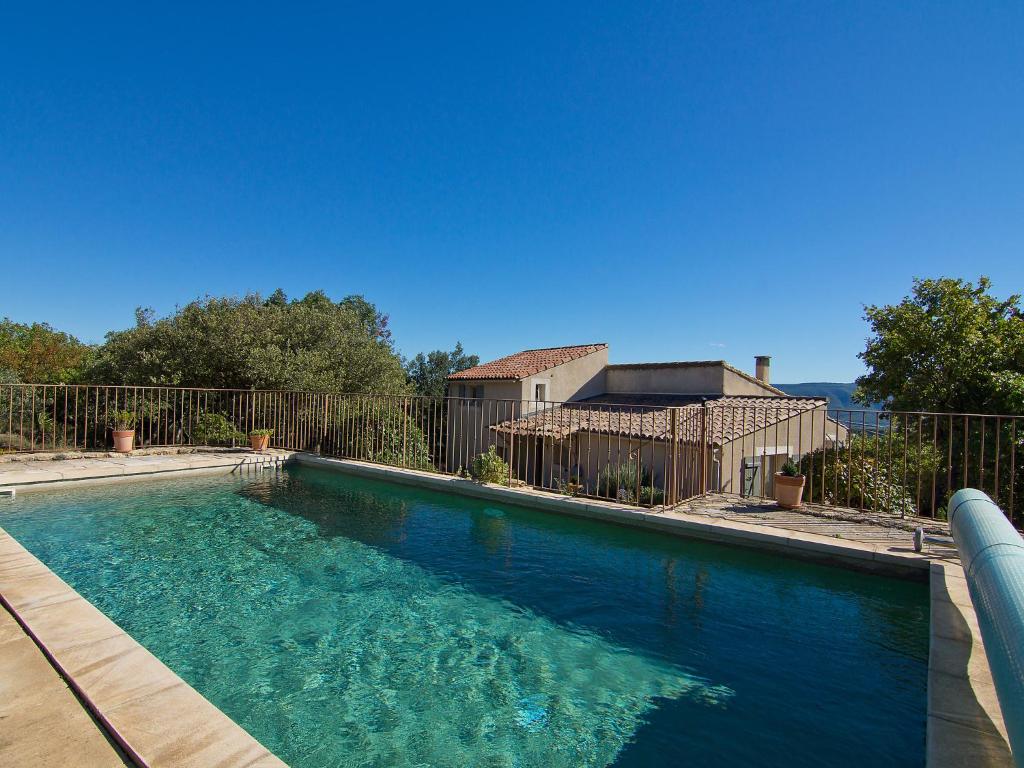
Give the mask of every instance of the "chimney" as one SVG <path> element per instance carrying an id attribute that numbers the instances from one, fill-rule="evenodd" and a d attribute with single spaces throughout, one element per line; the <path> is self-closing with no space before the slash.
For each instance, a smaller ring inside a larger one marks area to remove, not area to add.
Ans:
<path id="1" fill-rule="evenodd" d="M 755 376 L 757 379 L 765 384 L 770 384 L 770 366 L 771 356 L 755 356 Z"/>

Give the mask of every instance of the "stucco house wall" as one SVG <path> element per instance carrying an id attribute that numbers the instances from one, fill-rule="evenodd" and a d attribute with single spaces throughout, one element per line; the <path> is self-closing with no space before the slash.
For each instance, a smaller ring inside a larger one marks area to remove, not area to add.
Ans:
<path id="1" fill-rule="evenodd" d="M 781 394 L 779 390 L 752 377 L 743 374 L 726 366 L 722 366 L 723 382 L 722 394 L 726 395 L 741 396 L 772 396 Z"/>
<path id="2" fill-rule="evenodd" d="M 592 353 L 531 376 L 523 381 L 522 400 L 534 400 L 535 384 L 542 383 L 546 385 L 546 400 L 557 402 L 575 401 L 602 394 L 605 390 L 606 380 L 605 372 L 608 365 L 608 349 L 605 347 Z"/>
<path id="3" fill-rule="evenodd" d="M 467 466 L 473 457 L 488 450 L 491 445 L 504 449 L 505 443 L 488 427 L 544 407 L 533 400 L 537 383 L 546 384 L 545 398 L 549 403 L 577 400 L 600 394 L 604 387 L 604 371 L 607 366 L 608 354 L 606 347 L 520 380 L 475 380 L 453 381 L 449 384 L 448 419 L 448 436 L 461 436 L 450 440 L 447 450 L 447 464 L 454 469 Z M 472 399 L 473 392 L 480 392 L 482 387 L 482 400 Z M 459 396 L 464 390 L 466 397 Z"/>
<path id="4" fill-rule="evenodd" d="M 723 366 L 717 362 L 698 362 L 696 363 L 666 363 L 626 365 L 609 365 L 606 370 L 606 392 L 610 394 L 615 393 L 632 394 L 636 393 L 651 394 L 716 395 L 723 395 Z"/>
<path id="5" fill-rule="evenodd" d="M 713 459 L 709 466 L 709 490 L 732 494 L 743 494 L 744 465 L 757 457 L 762 462 L 755 482 L 754 495 L 774 496 L 774 474 L 789 457 L 798 457 L 824 447 L 831 448 L 838 442 L 843 445 L 848 439 L 848 429 L 827 417 L 827 409 L 822 406 L 780 421 L 766 428 L 725 443 L 714 451 Z"/>
<path id="6" fill-rule="evenodd" d="M 468 468 L 473 459 L 493 445 L 512 464 L 515 477 L 540 487 L 556 488 L 576 476 L 595 493 L 599 475 L 605 467 L 621 465 L 639 454 L 643 466 L 652 472 L 656 488 L 664 488 L 666 474 L 673 464 L 670 445 L 664 442 L 580 432 L 561 440 L 527 435 L 505 435 L 490 428 L 560 403 L 602 396 L 605 402 L 615 402 L 614 395 L 666 395 L 655 402 L 673 402 L 673 396 L 757 397 L 756 405 L 720 406 L 737 408 L 740 420 L 762 401 L 767 408 L 782 391 L 721 361 L 608 365 L 608 347 L 603 345 L 591 352 L 515 380 L 467 378 L 449 381 L 447 471 Z M 754 493 L 772 495 L 774 475 L 786 458 L 847 441 L 846 430 L 828 419 L 824 406 L 802 412 L 713 449 L 686 442 L 682 434 L 675 465 L 686 464 L 695 469 L 682 475 L 697 486 L 696 467 L 704 464 L 708 489 L 729 493 L 743 493 L 745 468 L 757 465 Z M 574 348 L 552 348 L 548 350 L 530 350 L 480 367 L 490 373 L 520 356 Z M 543 403 L 535 401 L 537 384 L 544 384 Z M 767 378 L 767 365 L 760 373 Z"/>

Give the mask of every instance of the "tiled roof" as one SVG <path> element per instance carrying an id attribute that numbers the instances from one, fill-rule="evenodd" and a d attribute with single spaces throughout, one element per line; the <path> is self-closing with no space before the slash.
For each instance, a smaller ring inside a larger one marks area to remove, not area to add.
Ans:
<path id="1" fill-rule="evenodd" d="M 539 411 L 522 418 L 493 425 L 493 430 L 509 434 L 528 434 L 563 439 L 580 431 L 639 439 L 671 440 L 671 424 L 670 409 L 569 403 Z M 713 444 L 722 444 L 769 427 L 791 417 L 827 405 L 827 400 L 823 398 L 725 396 L 708 403 L 709 421 L 706 438 Z M 683 442 L 698 442 L 701 438 L 700 424 L 702 404 L 689 404 L 678 409 L 677 436 Z"/>
<path id="2" fill-rule="evenodd" d="M 632 406 L 644 406 L 661 408 L 678 407 L 719 399 L 721 394 L 684 394 L 662 393 L 606 393 L 574 401 L 582 404 Z"/>
<path id="3" fill-rule="evenodd" d="M 448 380 L 519 380 L 606 348 L 607 344 L 606 343 L 528 350 L 504 357 L 451 375 Z"/>

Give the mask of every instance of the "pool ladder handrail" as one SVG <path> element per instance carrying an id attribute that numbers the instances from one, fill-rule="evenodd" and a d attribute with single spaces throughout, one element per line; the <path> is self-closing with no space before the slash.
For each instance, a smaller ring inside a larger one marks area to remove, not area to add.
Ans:
<path id="1" fill-rule="evenodd" d="M 277 471 L 283 468 L 286 457 L 276 454 L 265 455 L 265 454 L 246 455 L 232 470 L 232 474 L 236 473 L 260 471 L 271 468 Z"/>

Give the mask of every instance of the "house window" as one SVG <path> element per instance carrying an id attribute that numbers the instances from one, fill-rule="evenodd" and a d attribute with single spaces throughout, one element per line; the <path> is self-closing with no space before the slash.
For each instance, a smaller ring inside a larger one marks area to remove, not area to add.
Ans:
<path id="1" fill-rule="evenodd" d="M 534 399 L 537 401 L 546 401 L 546 383 L 536 383 L 534 391 Z"/>
<path id="2" fill-rule="evenodd" d="M 472 387 L 472 397 L 475 399 L 484 399 L 484 386 L 482 385 Z"/>
<path id="3" fill-rule="evenodd" d="M 460 384 L 458 387 L 458 398 L 465 398 L 467 395 L 467 386 L 464 384 Z"/>

